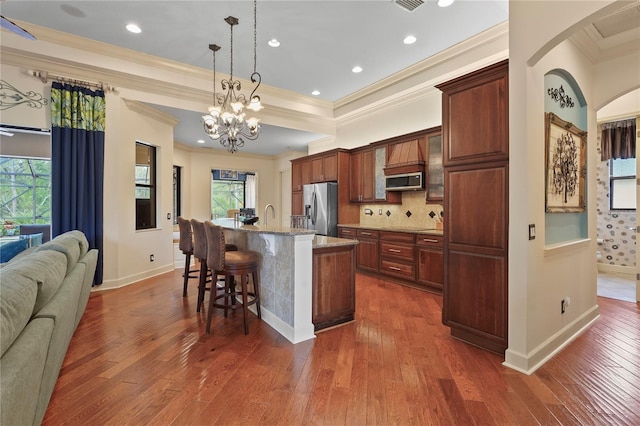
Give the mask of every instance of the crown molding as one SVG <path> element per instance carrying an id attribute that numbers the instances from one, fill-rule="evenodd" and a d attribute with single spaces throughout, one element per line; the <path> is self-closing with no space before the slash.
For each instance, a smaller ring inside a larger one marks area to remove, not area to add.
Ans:
<path id="1" fill-rule="evenodd" d="M 423 73 L 443 63 L 448 62 L 482 45 L 501 40 L 505 42 L 508 50 L 509 23 L 506 21 L 467 39 L 441 52 L 435 54 L 423 60 L 362 89 L 336 101 L 334 105 L 336 109 L 340 109 L 361 99 L 369 96 L 391 86 L 394 86 L 418 74 Z"/>
<path id="2" fill-rule="evenodd" d="M 127 99 L 123 99 L 128 109 L 142 114 L 147 116 L 153 119 L 164 123 L 169 125 L 174 128 L 179 122 L 176 118 L 170 115 L 163 112 L 157 110 L 143 103 L 133 100 Z"/>

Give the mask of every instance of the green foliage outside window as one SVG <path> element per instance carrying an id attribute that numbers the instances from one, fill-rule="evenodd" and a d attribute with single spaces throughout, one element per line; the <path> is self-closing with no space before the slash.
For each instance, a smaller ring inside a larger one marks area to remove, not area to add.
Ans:
<path id="1" fill-rule="evenodd" d="M 227 217 L 227 210 L 244 208 L 244 181 L 217 180 L 213 180 L 212 183 L 211 199 L 212 213 L 212 218 L 222 218 Z"/>
<path id="2" fill-rule="evenodd" d="M 51 160 L 9 157 L 0 156 L 0 224 L 11 223 L 13 227 L 3 226 L 0 230 L 1 235 L 16 233 L 15 229 L 22 224 L 50 224 L 51 176 Z"/>

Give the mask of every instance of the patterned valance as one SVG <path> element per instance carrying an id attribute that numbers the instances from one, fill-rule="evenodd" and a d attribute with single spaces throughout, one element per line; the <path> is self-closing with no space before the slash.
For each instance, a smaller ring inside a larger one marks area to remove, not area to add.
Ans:
<path id="1" fill-rule="evenodd" d="M 105 131 L 105 99 L 103 90 L 92 90 L 86 87 L 76 86 L 66 83 L 55 82 L 52 82 L 51 99 L 51 112 L 52 126 L 56 127 L 65 128 L 81 129 L 91 131 Z"/>

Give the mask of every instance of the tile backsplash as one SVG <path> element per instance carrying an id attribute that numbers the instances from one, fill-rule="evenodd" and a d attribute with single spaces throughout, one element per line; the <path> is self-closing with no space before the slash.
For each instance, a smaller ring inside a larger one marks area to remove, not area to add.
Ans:
<path id="1" fill-rule="evenodd" d="M 443 208 L 441 204 L 425 204 L 425 195 L 424 191 L 407 191 L 402 193 L 402 204 L 378 204 L 362 205 L 360 209 L 360 225 L 421 228 L 426 229 L 433 229 L 437 228 L 438 222 L 442 222 Z M 372 211 L 373 215 L 364 214 L 368 208 Z"/>

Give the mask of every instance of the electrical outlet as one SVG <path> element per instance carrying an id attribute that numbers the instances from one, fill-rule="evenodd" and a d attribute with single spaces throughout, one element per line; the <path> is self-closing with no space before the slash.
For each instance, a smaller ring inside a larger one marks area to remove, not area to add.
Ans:
<path id="1" fill-rule="evenodd" d="M 154 255 L 155 254 L 150 254 L 149 261 L 152 262 L 155 260 Z"/>

